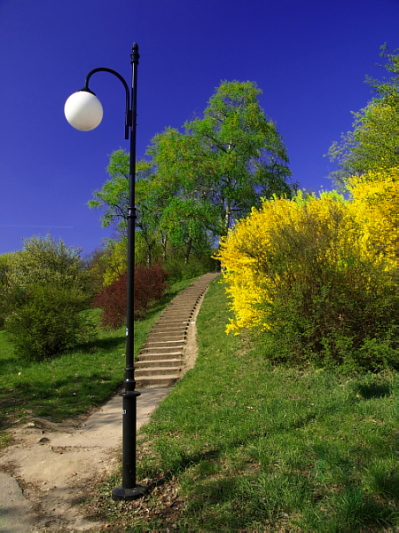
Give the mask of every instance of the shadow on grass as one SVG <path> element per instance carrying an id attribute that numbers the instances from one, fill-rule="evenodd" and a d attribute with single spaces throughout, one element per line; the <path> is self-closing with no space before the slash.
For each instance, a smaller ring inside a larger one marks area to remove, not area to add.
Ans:
<path id="1" fill-rule="evenodd" d="M 69 376 L 64 379 L 56 379 L 52 387 L 40 381 L 33 381 L 29 384 L 25 383 L 18 386 L 14 389 L 15 406 L 18 407 L 19 416 L 25 404 L 30 418 L 37 416 L 48 418 L 50 421 L 57 422 L 86 413 L 93 407 L 100 406 L 116 393 L 122 382 L 104 381 L 104 375 L 95 371 L 92 375 L 74 380 Z M 9 427 L 14 421 L 7 416 L 3 422 L 3 426 Z M 30 399 L 28 404 L 25 399 Z"/>
<path id="2" fill-rule="evenodd" d="M 0 375 L 2 375 L 13 372 L 20 364 L 13 355 L 9 354 L 11 355 L 8 357 L 2 357 L 0 360 Z"/>
<path id="3" fill-rule="evenodd" d="M 99 338 L 88 343 L 80 346 L 80 349 L 85 351 L 94 352 L 101 350 L 113 350 L 119 346 L 124 347 L 125 337 L 121 336 L 117 337 L 109 337 Z"/>
<path id="4" fill-rule="evenodd" d="M 374 399 L 386 397 L 391 395 L 391 386 L 386 383 L 373 383 L 369 384 L 359 384 L 357 388 L 358 393 L 365 399 Z"/>

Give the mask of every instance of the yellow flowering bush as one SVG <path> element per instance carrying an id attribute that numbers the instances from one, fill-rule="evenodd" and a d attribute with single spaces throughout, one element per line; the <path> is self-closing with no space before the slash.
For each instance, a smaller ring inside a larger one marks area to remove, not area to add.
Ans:
<path id="1" fill-rule="evenodd" d="M 350 198 L 346 199 L 336 191 L 323 193 L 319 196 L 298 194 L 293 200 L 277 199 L 264 201 L 260 209 L 254 209 L 248 217 L 238 222 L 221 243 L 217 258 L 221 261 L 226 289 L 231 299 L 231 306 L 234 316 L 226 330 L 238 334 L 244 329 L 256 328 L 269 332 L 268 338 L 276 341 L 280 353 L 285 359 L 302 358 L 331 360 L 352 367 L 360 366 L 373 367 L 396 357 L 389 344 L 394 332 L 399 309 L 397 287 L 399 189 L 398 172 L 393 170 L 389 173 L 370 175 L 369 179 L 353 178 L 350 183 Z M 375 348 L 376 339 L 384 343 L 384 348 Z M 373 356 L 370 355 L 370 342 L 373 346 Z"/>
<path id="2" fill-rule="evenodd" d="M 364 176 L 352 178 L 349 182 L 348 189 L 352 197 L 352 201 L 348 203 L 348 209 L 361 226 L 362 238 L 365 254 L 372 252 L 378 254 L 395 268 L 397 264 L 399 245 L 399 168 L 396 167 L 383 172 L 369 172 Z"/>

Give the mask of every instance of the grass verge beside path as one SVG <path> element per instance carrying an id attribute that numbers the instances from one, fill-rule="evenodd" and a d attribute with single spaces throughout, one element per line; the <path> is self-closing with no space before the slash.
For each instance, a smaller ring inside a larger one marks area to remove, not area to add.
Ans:
<path id="1" fill-rule="evenodd" d="M 0 332 L 0 448 L 9 442 L 6 430 L 14 424 L 33 420 L 38 417 L 44 417 L 52 421 L 57 422 L 89 412 L 91 408 L 100 405 L 110 398 L 120 387 L 124 376 L 125 360 L 125 326 L 118 329 L 99 332 L 99 338 L 88 346 L 84 346 L 79 350 L 65 353 L 56 358 L 39 362 L 28 363 L 15 359 L 12 345 L 6 340 L 5 331 Z M 152 308 L 145 319 L 135 322 L 135 349 L 137 354 L 156 319 L 170 301 L 182 290 L 194 281 L 186 280 L 174 285 L 166 291 L 165 297 Z M 93 310 L 94 314 L 99 310 Z"/>
<path id="2" fill-rule="evenodd" d="M 339 532 L 396 531 L 399 524 L 399 476 L 397 468 L 397 397 L 394 389 L 398 382 L 397 373 L 367 374 L 348 377 L 329 371 L 272 366 L 250 339 L 224 335 L 227 320 L 226 301 L 221 284 L 217 282 L 211 286 L 202 305 L 198 319 L 199 356 L 195 368 L 187 373 L 162 403 L 143 431 L 138 453 L 139 482 L 152 486 L 152 492 L 143 499 L 128 503 L 111 501 L 111 490 L 119 480 L 113 479 L 100 489 L 87 508 L 90 515 L 109 522 L 107 530 L 140 531 L 167 530 L 172 527 L 179 531 L 288 531 Z"/>

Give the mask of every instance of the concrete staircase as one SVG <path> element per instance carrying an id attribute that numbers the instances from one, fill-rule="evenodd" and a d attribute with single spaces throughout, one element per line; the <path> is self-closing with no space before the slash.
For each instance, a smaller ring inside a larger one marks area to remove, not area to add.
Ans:
<path id="1" fill-rule="evenodd" d="M 185 360 L 185 350 L 190 329 L 194 316 L 198 311 L 204 295 L 210 283 L 217 277 L 219 273 L 210 273 L 202 276 L 178 295 L 174 299 L 164 311 L 151 330 L 135 364 L 135 378 L 137 387 L 166 386 L 171 386 L 182 376 Z"/>

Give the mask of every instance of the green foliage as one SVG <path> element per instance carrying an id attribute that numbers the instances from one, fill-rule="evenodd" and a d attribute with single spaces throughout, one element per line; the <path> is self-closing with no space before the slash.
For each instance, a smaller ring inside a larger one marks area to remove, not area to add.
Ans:
<path id="1" fill-rule="evenodd" d="M 84 286 L 84 277 L 80 255 L 80 250 L 67 247 L 62 240 L 56 241 L 49 236 L 44 237 L 33 237 L 24 241 L 24 251 L 13 254 L 13 258 L 10 267 L 10 281 L 21 286 L 27 286 L 33 283 L 56 283 L 65 287 L 77 283 L 82 287 Z"/>
<path id="2" fill-rule="evenodd" d="M 278 346 L 277 357 L 292 362 L 306 360 L 325 365 L 339 365 L 349 373 L 364 368 L 375 371 L 391 365 L 399 368 L 398 355 L 390 341 L 395 335 L 399 305 L 395 286 L 392 282 L 392 274 L 370 257 L 362 257 L 350 239 L 344 244 L 339 234 L 344 214 L 330 204 L 330 220 L 324 220 L 308 212 L 305 223 L 296 228 L 287 224 L 271 233 L 270 244 L 277 252 L 268 264 L 268 276 L 279 275 L 279 281 L 273 287 L 273 302 L 269 307 L 269 320 L 273 325 L 266 339 Z M 340 254 L 340 259 L 334 264 L 331 260 L 331 254 Z M 328 223 L 334 218 L 335 224 Z"/>
<path id="3" fill-rule="evenodd" d="M 108 250 L 105 248 L 96 248 L 92 253 L 85 257 L 83 262 L 84 266 L 84 270 L 88 280 L 88 290 L 91 294 L 95 295 L 102 289 L 104 282 L 104 278 L 106 274 L 107 268 L 107 262 Z"/>
<path id="4" fill-rule="evenodd" d="M 109 240 L 106 244 L 102 258 L 102 263 L 104 268 L 103 279 L 103 287 L 109 286 L 127 271 L 127 238 L 123 238 L 120 240 Z"/>
<path id="5" fill-rule="evenodd" d="M 95 329 L 82 311 L 89 307 L 92 295 L 90 288 L 90 277 L 85 270 L 78 251 L 67 247 L 62 241 L 56 242 L 48 235 L 47 237 L 35 237 L 24 242 L 24 250 L 13 255 L 8 274 L 9 284 L 4 294 L 9 304 L 5 327 L 16 347 L 16 351 L 19 356 L 28 360 L 37 360 L 55 355 L 92 338 Z"/>
<path id="6" fill-rule="evenodd" d="M 338 365 L 348 374 L 362 370 L 378 371 L 388 367 L 399 368 L 397 348 L 392 341 L 398 332 L 393 314 L 399 312 L 395 295 L 391 290 L 370 295 L 369 289 L 380 289 L 375 276 L 375 270 L 371 268 L 374 281 L 372 286 L 366 284 L 364 276 L 370 265 L 363 265 L 355 261 L 351 266 L 352 272 L 347 277 L 342 274 L 330 275 L 328 281 L 316 277 L 319 273 L 310 268 L 305 269 L 304 275 L 315 274 L 314 287 L 310 290 L 309 283 L 297 281 L 291 289 L 281 286 L 270 312 L 270 317 L 274 324 L 272 330 L 262 336 L 265 343 L 265 352 L 273 354 L 272 359 L 298 364 L 309 362 L 326 367 Z M 359 286 L 350 284 L 362 279 Z"/>
<path id="7" fill-rule="evenodd" d="M 399 53 L 390 54 L 386 46 L 383 46 L 381 55 L 388 60 L 385 70 L 391 74 L 390 79 L 382 82 L 368 78 L 368 82 L 377 94 L 366 107 L 359 112 L 353 113 L 354 117 L 353 130 L 341 135 L 340 142 L 334 142 L 329 150 L 330 161 L 338 161 L 338 170 L 332 173 L 331 177 L 341 184 L 345 184 L 351 176 L 364 174 L 369 171 L 383 170 L 399 166 Z"/>
<path id="8" fill-rule="evenodd" d="M 258 101 L 261 92 L 252 82 L 224 81 L 210 100 L 203 117 L 185 124 L 185 134 L 170 129 L 155 138 L 149 152 L 153 159 L 157 175 L 168 184 L 176 184 L 184 197 L 205 205 L 208 213 L 207 227 L 217 236 L 224 235 L 235 220 L 249 213 L 252 207 L 260 204 L 260 197 L 271 197 L 275 194 L 291 196 L 291 189 L 286 180 L 290 175 L 286 150 L 274 124 L 267 119 Z"/>
<path id="9" fill-rule="evenodd" d="M 41 360 L 58 354 L 92 340 L 96 334 L 96 328 L 86 312 L 82 311 L 87 305 L 87 299 L 77 287 L 62 287 L 52 284 L 43 285 L 32 284 L 26 292 L 25 297 L 25 303 L 8 316 L 5 326 L 10 338 L 14 345 L 16 354 L 26 360 Z"/>
<path id="10" fill-rule="evenodd" d="M 217 266 L 216 261 L 211 258 L 210 256 L 192 257 L 189 262 L 185 262 L 183 257 L 177 253 L 172 256 L 169 256 L 163 265 L 163 267 L 168 273 L 168 279 L 172 282 L 194 278 L 206 273 L 214 271 L 217 271 Z"/>
<path id="11" fill-rule="evenodd" d="M 101 218 L 103 227 L 107 227 L 115 223 L 117 229 L 121 234 L 126 235 L 127 227 L 126 221 L 128 206 L 129 182 L 129 163 L 127 154 L 122 150 L 118 150 L 113 153 L 110 159 L 110 163 L 107 170 L 111 178 L 103 186 L 101 190 L 94 193 L 94 199 L 88 202 L 89 208 L 105 209 Z"/>
<path id="12" fill-rule="evenodd" d="M 186 123 L 183 132 L 170 128 L 155 136 L 147 152 L 147 159 L 137 163 L 136 180 L 136 200 L 137 210 L 136 225 L 138 236 L 138 259 L 149 266 L 161 259 L 165 261 L 177 253 L 183 255 L 185 264 L 189 262 L 192 256 L 203 257 L 210 254 L 214 239 L 226 234 L 227 230 L 237 218 L 249 213 L 252 207 L 260 204 L 262 197 L 270 198 L 274 195 L 291 196 L 291 188 L 286 181 L 290 174 L 286 150 L 273 122 L 267 119 L 258 101 L 261 92 L 252 82 L 222 82 L 210 100 L 202 118 Z M 111 179 L 96 193 L 88 206 L 103 209 L 102 222 L 105 227 L 114 224 L 120 236 L 125 236 L 128 198 L 129 155 L 120 150 L 112 153 L 108 169 Z"/>
<path id="13" fill-rule="evenodd" d="M 0 257 L 0 329 L 4 328 L 4 325 L 7 315 L 11 312 L 12 306 L 14 302 L 14 298 L 18 298 L 17 297 L 16 293 L 12 299 L 10 293 L 10 264 L 12 260 L 13 254 L 5 254 Z"/>

